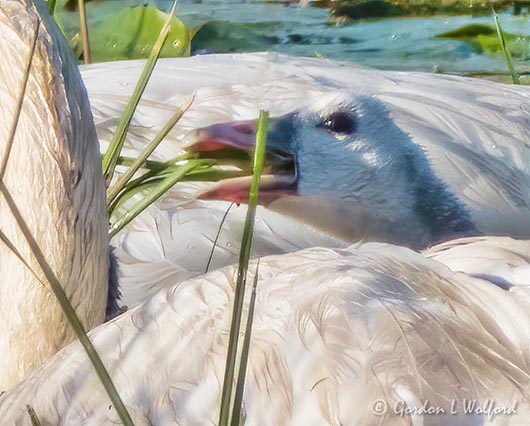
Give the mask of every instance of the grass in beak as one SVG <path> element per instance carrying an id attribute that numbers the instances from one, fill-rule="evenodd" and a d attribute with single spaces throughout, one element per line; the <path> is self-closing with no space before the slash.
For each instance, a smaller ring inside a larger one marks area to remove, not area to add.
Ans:
<path id="1" fill-rule="evenodd" d="M 162 48 L 170 30 L 170 20 L 175 11 L 176 4 L 175 0 L 167 19 L 151 51 L 136 87 L 129 101 L 120 121 L 116 132 L 103 159 L 103 173 L 105 177 L 107 187 L 109 186 L 114 174 L 119 156 L 124 144 L 127 133 L 135 111 L 152 73 L 159 57 Z"/>
<path id="2" fill-rule="evenodd" d="M 79 17 L 83 52 L 84 63 L 87 64 L 91 63 L 91 58 L 90 47 L 87 22 L 85 2 L 84 0 L 78 0 Z"/>
<path id="3" fill-rule="evenodd" d="M 118 222 L 123 214 L 117 212 L 126 202 L 139 192 L 146 191 L 156 191 L 155 187 L 167 178 L 175 173 L 179 173 L 179 178 L 174 180 L 172 184 L 173 185 L 179 182 L 192 181 L 196 182 L 201 181 L 217 181 L 228 178 L 248 175 L 245 170 L 224 170 L 214 167 L 220 163 L 215 159 L 199 159 L 184 153 L 183 155 L 164 162 L 159 162 L 145 159 L 139 167 L 148 171 L 136 178 L 129 181 L 119 195 L 115 197 L 108 206 L 109 215 L 112 223 Z M 165 194 L 161 192 L 157 195 L 145 195 L 151 198 L 151 204 L 144 203 L 142 209 L 134 213 L 134 218 L 159 198 Z M 118 164 L 125 166 L 134 164 L 137 160 L 120 157 Z M 182 173 L 182 167 L 187 166 L 191 166 Z M 172 186 L 166 186 L 165 191 L 169 190 Z"/>
<path id="4" fill-rule="evenodd" d="M 505 57 L 508 68 L 511 75 L 513 84 L 520 84 L 519 76 L 518 75 L 514 68 L 510 51 L 507 49 L 505 37 L 497 14 L 493 8 L 494 19 L 499 40 L 500 45 L 503 53 Z"/>
<path id="5" fill-rule="evenodd" d="M 221 400 L 220 412 L 218 426 L 225 426 L 237 424 L 241 416 L 241 406 L 237 407 L 235 403 L 234 386 L 236 364 L 239 357 L 239 364 L 246 364 L 248 355 L 248 349 L 244 358 L 243 351 L 239 351 L 239 337 L 243 310 L 246 279 L 249 264 L 255 217 L 259 192 L 259 185 L 263 168 L 265 153 L 266 138 L 269 114 L 261 109 L 259 117 L 254 156 L 253 176 L 249 194 L 248 207 L 241 245 L 238 270 L 230 330 L 229 340 Z"/>
<path id="6" fill-rule="evenodd" d="M 175 2 L 146 63 L 139 81 L 122 116 L 116 132 L 103 159 L 103 172 L 105 176 L 107 188 L 107 206 L 111 223 L 109 234 L 111 238 L 169 190 L 176 183 L 183 180 L 209 180 L 225 176 L 221 171 L 212 170 L 215 160 L 200 160 L 186 154 L 163 163 L 148 160 L 148 158 L 177 123 L 192 104 L 194 96 L 189 99 L 184 106 L 173 115 L 161 131 L 136 159 L 128 159 L 124 161 L 120 156 L 131 121 L 140 99 L 150 78 L 170 29 L 169 22 L 174 13 L 176 2 Z M 140 191 L 147 191 L 144 197 L 129 208 L 117 213 L 118 208 Z M 130 166 L 111 188 L 111 182 L 118 164 Z M 141 168 L 148 168 L 147 172 L 136 178 L 132 179 Z"/>
<path id="7" fill-rule="evenodd" d="M 201 163 L 192 160 L 178 167 L 167 175 L 166 177 L 156 182 L 150 189 L 149 193 L 147 194 L 122 216 L 115 222 L 110 225 L 109 232 L 109 237 L 112 238 L 122 229 L 148 207 L 162 196 L 188 173 L 195 168 L 199 167 Z"/>
<path id="8" fill-rule="evenodd" d="M 138 158 L 134 160 L 127 170 L 116 182 L 114 186 L 108 189 L 107 194 L 107 205 L 111 205 L 120 194 L 125 190 L 127 185 L 134 175 L 142 166 L 146 162 L 148 158 L 158 146 L 165 137 L 177 123 L 183 115 L 189 108 L 194 100 L 194 96 L 189 100 L 187 101 L 183 108 L 176 112 L 169 120 L 161 131 L 155 138 L 142 152 Z"/>

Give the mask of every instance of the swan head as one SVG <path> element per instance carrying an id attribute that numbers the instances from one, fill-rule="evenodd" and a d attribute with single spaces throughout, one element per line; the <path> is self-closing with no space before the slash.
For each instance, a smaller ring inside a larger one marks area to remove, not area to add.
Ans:
<path id="1" fill-rule="evenodd" d="M 293 216 L 343 239 L 353 241 L 363 239 L 385 241 L 420 248 L 441 240 L 464 234 L 474 233 L 474 227 L 466 207 L 455 197 L 435 174 L 424 151 L 396 125 L 382 101 L 374 97 L 351 94 L 329 94 L 308 105 L 286 115 L 272 119 L 268 130 L 266 171 L 260 189 L 260 203 L 274 210 Z M 256 121 L 246 121 L 212 125 L 194 132 L 189 150 L 205 157 L 215 151 L 252 150 L 255 137 Z M 248 177 L 224 180 L 203 194 L 200 198 L 246 202 L 250 181 Z"/>

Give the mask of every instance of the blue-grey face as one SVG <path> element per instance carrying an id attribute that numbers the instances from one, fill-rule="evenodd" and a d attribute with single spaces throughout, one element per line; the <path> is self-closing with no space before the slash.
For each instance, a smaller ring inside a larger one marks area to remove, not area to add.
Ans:
<path id="1" fill-rule="evenodd" d="M 295 217 L 346 240 L 380 240 L 416 247 L 423 247 L 439 240 L 458 234 L 472 233 L 474 229 L 466 209 L 434 173 L 424 152 L 395 124 L 381 101 L 373 97 L 349 95 L 329 95 L 302 109 L 272 120 L 267 141 L 268 163 L 274 174 L 265 178 L 261 189 L 262 203 L 273 209 Z M 212 148 L 216 144 L 247 149 L 252 145 L 254 137 L 254 122 L 217 125 L 199 132 L 198 144 L 207 140 Z M 244 202 L 248 189 L 248 178 L 222 182 L 202 197 Z"/>

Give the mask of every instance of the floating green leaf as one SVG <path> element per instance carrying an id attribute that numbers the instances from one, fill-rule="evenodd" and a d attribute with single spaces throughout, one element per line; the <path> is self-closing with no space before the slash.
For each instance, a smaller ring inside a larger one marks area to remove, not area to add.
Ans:
<path id="1" fill-rule="evenodd" d="M 194 35 L 191 43 L 192 51 L 222 52 L 243 51 L 253 51 L 266 49 L 280 42 L 280 38 L 272 34 L 277 33 L 280 27 L 279 23 L 275 22 L 253 23 L 243 23 L 224 21 L 210 21 L 201 26 Z"/>
<path id="2" fill-rule="evenodd" d="M 91 35 L 91 44 L 92 60 L 96 62 L 144 58 L 148 57 L 169 15 L 152 6 L 139 6 L 132 8 L 127 8 L 112 16 L 99 25 L 89 25 L 89 31 Z M 173 16 L 170 20 L 170 31 L 161 51 L 160 57 L 173 57 L 188 56 L 190 49 L 190 40 L 189 33 L 185 25 L 177 18 Z"/>
<path id="3" fill-rule="evenodd" d="M 496 54 L 502 52 L 502 47 L 496 29 L 492 26 L 481 24 L 471 24 L 446 32 L 438 34 L 435 37 L 439 38 L 454 39 L 463 41 L 469 44 L 473 50 L 479 53 L 485 53 Z M 513 57 L 523 58 L 524 59 L 528 58 L 530 51 L 530 36 L 504 32 L 504 38 L 506 42 L 506 47 Z"/>

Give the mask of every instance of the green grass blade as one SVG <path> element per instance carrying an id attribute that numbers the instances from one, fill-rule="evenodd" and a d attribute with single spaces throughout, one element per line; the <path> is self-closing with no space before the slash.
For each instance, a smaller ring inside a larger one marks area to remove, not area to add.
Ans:
<path id="1" fill-rule="evenodd" d="M 27 62 L 26 72 L 20 95 L 15 108 L 15 113 L 5 151 L 0 162 L 0 191 L 17 224 L 41 269 L 45 279 L 38 274 L 23 257 L 6 235 L 0 229 L 0 239 L 21 261 L 43 286 L 47 282 L 59 303 L 64 314 L 88 356 L 110 399 L 125 426 L 134 426 L 130 416 L 97 352 L 89 339 L 83 326 L 55 274 L 47 262 L 44 255 L 17 207 L 15 202 L 3 181 L 3 176 L 7 166 L 19 121 L 28 77 L 31 67 L 31 57 Z M 32 58 L 33 55 L 40 25 L 35 32 L 35 38 L 30 54 Z"/>
<path id="2" fill-rule="evenodd" d="M 21 87 L 15 108 L 13 119 L 6 144 L 6 149 L 2 156 L 2 160 L 0 163 L 0 181 L 2 181 L 7 165 L 16 133 L 17 128 L 27 87 L 37 41 L 40 29 L 40 21 L 38 21 L 34 36 L 25 68 Z"/>
<path id="3" fill-rule="evenodd" d="M 123 147 L 127 133 L 135 111 L 154 69 L 159 57 L 162 48 L 167 38 L 170 28 L 170 20 L 174 13 L 176 5 L 176 0 L 175 0 L 171 11 L 148 58 L 136 87 L 128 103 L 119 123 L 115 134 L 103 159 L 103 172 L 108 187 L 113 177 L 118 158 Z"/>
<path id="4" fill-rule="evenodd" d="M 235 177 L 244 176 L 248 176 L 252 169 L 248 169 L 246 161 L 235 159 L 223 159 L 222 164 L 236 167 L 241 170 L 234 170 L 210 169 L 212 176 L 207 179 L 204 177 L 199 178 L 202 180 L 206 180 L 215 181 L 227 178 L 227 176 Z M 177 162 L 194 159 L 200 159 L 196 155 L 190 154 L 184 154 L 164 162 L 153 160 L 146 160 L 140 165 L 140 169 L 146 169 L 153 172 L 159 172 L 167 167 L 176 165 Z M 120 156 L 117 163 L 118 166 L 129 167 L 136 162 L 135 158 Z M 207 158 L 214 166 L 218 159 L 213 158 L 213 156 Z M 205 174 L 201 171 L 195 172 L 196 173 Z"/>
<path id="5" fill-rule="evenodd" d="M 232 414 L 231 426 L 240 426 L 241 423 L 244 416 L 243 409 L 243 398 L 245 381 L 249 355 L 251 337 L 255 306 L 256 292 L 259 274 L 259 260 L 258 258 L 252 289 L 248 312 L 246 327 L 244 337 L 239 371 L 237 381 Z"/>
<path id="6" fill-rule="evenodd" d="M 115 408 L 121 420 L 125 426 L 132 426 L 133 422 L 111 379 L 109 374 L 97 352 L 63 289 L 61 284 L 50 266 L 47 262 L 43 253 L 23 218 L 10 193 L 1 180 L 0 182 L 0 192 L 3 196 L 16 221 L 18 226 L 21 231 L 44 275 L 46 280 L 59 303 L 68 321 L 88 356 L 90 361 L 94 367 L 98 376 Z M 43 281 L 38 275 L 36 280 Z"/>
<path id="7" fill-rule="evenodd" d="M 108 207 L 109 216 L 112 217 L 118 208 L 140 191 L 149 190 L 180 169 L 183 164 L 177 164 L 183 161 L 193 162 L 193 167 L 184 175 L 180 177 L 179 181 L 193 181 L 218 180 L 227 177 L 232 177 L 243 174 L 237 171 L 236 172 L 212 169 L 216 163 L 215 160 L 205 159 L 191 159 L 186 154 L 163 163 L 157 162 L 150 162 L 149 166 L 150 168 L 147 172 L 129 182 Z"/>
<path id="8" fill-rule="evenodd" d="M 140 169 L 159 170 L 163 168 L 164 163 L 159 161 L 153 160 L 146 160 L 142 165 L 141 163 Z M 121 156 L 118 159 L 117 164 L 118 166 L 129 167 L 133 165 L 136 161 L 136 158 Z"/>
<path id="9" fill-rule="evenodd" d="M 18 250 L 14 244 L 0 228 L 0 239 L 12 252 L 19 260 L 32 274 L 40 283 L 44 288 L 46 285 L 45 281 L 40 279 L 38 273 L 31 266 Z"/>
<path id="10" fill-rule="evenodd" d="M 48 0 L 48 13 L 53 16 L 55 13 L 55 6 L 57 2 L 57 0 Z"/>
<path id="11" fill-rule="evenodd" d="M 146 160 L 140 165 L 140 169 L 146 169 L 150 172 L 154 173 L 158 173 L 167 168 L 171 166 L 175 166 L 179 162 L 197 158 L 188 154 L 184 154 L 164 162 L 153 160 Z M 136 162 L 137 158 L 126 157 L 120 156 L 118 159 L 117 165 L 125 167 L 130 167 Z"/>
<path id="12" fill-rule="evenodd" d="M 50 15 L 53 16 L 55 12 L 56 4 L 56 0 L 49 0 L 48 3 L 48 10 Z"/>
<path id="13" fill-rule="evenodd" d="M 31 406 L 32 405 L 27 404 L 26 407 L 26 409 L 30 418 L 32 425 L 33 426 L 41 426 L 41 423 L 36 414 L 34 410 Z"/>
<path id="14" fill-rule="evenodd" d="M 265 154 L 266 137 L 268 125 L 268 112 L 260 111 L 254 157 L 253 177 L 249 194 L 249 198 L 248 207 L 240 251 L 238 272 L 237 277 L 229 340 L 221 400 L 220 412 L 218 426 L 228 426 L 231 412 L 233 408 L 232 397 L 235 372 L 238 350 L 238 343 L 243 307 L 246 278 L 250 256 L 250 251 L 252 240 L 253 232 L 259 189 Z"/>
<path id="15" fill-rule="evenodd" d="M 222 228 L 231 209 L 235 203 L 233 202 L 232 202 L 227 209 L 224 214 L 222 218 L 216 234 L 210 254 L 207 263 L 205 270 L 206 274 L 209 270 L 217 244 Z"/>
<path id="16" fill-rule="evenodd" d="M 189 108 L 194 100 L 195 95 L 186 102 L 183 108 L 176 112 L 170 119 L 149 145 L 144 149 L 140 155 L 130 166 L 122 176 L 117 180 L 116 184 L 107 191 L 107 205 L 110 205 L 115 199 L 125 188 L 127 184 L 138 170 L 144 165 L 148 158 L 177 123 Z"/>
<path id="17" fill-rule="evenodd" d="M 85 0 L 78 0 L 79 17 L 83 52 L 84 63 L 88 65 L 91 61 L 90 45 L 89 40 L 87 20 L 86 13 Z"/>
<path id="18" fill-rule="evenodd" d="M 198 165 L 195 162 L 191 161 L 190 162 L 177 168 L 174 172 L 160 182 L 155 185 L 148 194 L 137 203 L 122 217 L 110 226 L 109 233 L 110 238 L 114 237 L 116 234 L 148 207 L 157 200 L 182 178 L 186 174 Z"/>
<path id="19" fill-rule="evenodd" d="M 511 75 L 513 84 L 520 84 L 519 77 L 514 67 L 512 60 L 510 51 L 507 49 L 505 37 L 497 14 L 494 9 L 493 11 L 494 19 L 499 40 L 501 48 L 506 60 L 509 71 Z"/>

